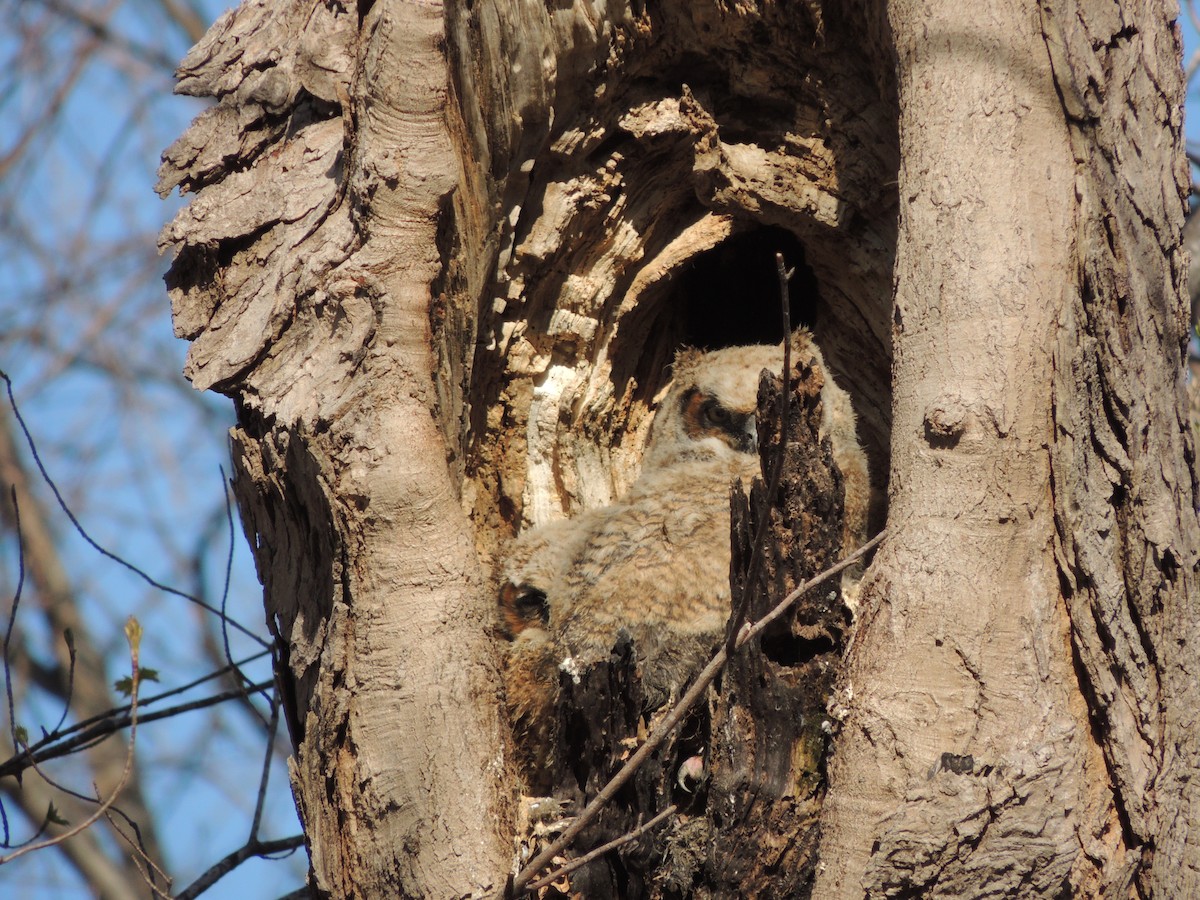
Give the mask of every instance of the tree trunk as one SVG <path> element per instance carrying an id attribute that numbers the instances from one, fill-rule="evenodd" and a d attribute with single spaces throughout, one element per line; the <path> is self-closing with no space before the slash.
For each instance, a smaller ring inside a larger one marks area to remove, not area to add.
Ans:
<path id="1" fill-rule="evenodd" d="M 237 399 L 236 486 L 279 646 L 296 750 L 293 780 L 320 891 L 336 896 L 469 896 L 497 892 L 513 866 L 513 754 L 500 715 L 488 573 L 516 530 L 609 502 L 633 481 L 654 398 L 680 343 L 709 347 L 779 339 L 773 253 L 801 264 L 791 305 L 854 400 L 877 489 L 889 488 L 889 539 L 869 573 L 858 633 L 831 707 L 840 718 L 816 871 L 818 896 L 908 893 L 1046 895 L 1137 889 L 1184 897 L 1198 869 L 1190 831 L 1196 740 L 1188 733 L 1198 538 L 1180 379 L 1183 328 L 1178 43 L 1160 3 L 1130 1 L 1100 13 L 1018 0 L 980 10 L 944 2 L 655 4 L 367 3 L 354 7 L 257 1 L 226 15 L 183 63 L 180 90 L 219 100 L 165 156 L 160 185 L 199 192 L 163 237 L 178 250 L 170 278 L 178 333 L 192 340 L 188 376 Z"/>
<path id="2" fill-rule="evenodd" d="M 1200 625 L 1198 496 L 1183 379 L 1188 323 L 1185 258 L 1179 247 L 1188 176 L 1183 150 L 1181 100 L 1184 88 L 1174 4 L 1148 2 L 1100 12 L 1066 3 L 1044 3 L 1042 22 L 1077 164 L 1071 289 L 1055 340 L 1053 393 L 1056 431 L 1051 457 L 1060 579 L 1067 599 L 1080 685 L 1100 741 L 1119 819 L 1141 893 L 1164 897 L 1200 895 L 1200 785 L 1195 777 L 1200 760 L 1195 714 L 1200 702 L 1195 657 Z"/>
<path id="3" fill-rule="evenodd" d="M 826 865 L 817 891 L 830 897 L 889 892 L 971 897 L 986 883 L 995 896 L 1056 895 L 1081 863 L 1077 833 L 1105 823 L 1104 793 L 1095 791 L 1102 771 L 1068 653 L 1068 620 L 1056 570 L 1049 447 L 1053 439 L 1051 345 L 1069 290 L 1073 181 L 1069 137 L 1033 6 L 1019 0 L 993 7 L 986 16 L 960 3 L 896 1 L 888 6 L 898 61 L 901 211 L 893 334 L 893 431 L 888 519 L 891 537 L 874 562 L 854 652 L 845 675 L 848 715 L 834 753 L 821 856 Z"/>
<path id="4" fill-rule="evenodd" d="M 1151 2 L 1098 12 L 1069 4 L 1012 3 L 985 16 L 960 4 L 892 2 L 889 7 L 899 71 L 902 210 L 898 250 L 889 541 L 875 562 L 855 648 L 844 676 L 851 712 L 834 754 L 818 893 L 831 896 L 891 893 L 954 896 L 1118 896 L 1130 891 L 1180 897 L 1196 895 L 1195 788 L 1182 773 L 1195 771 L 1195 678 L 1185 676 L 1196 622 L 1196 494 L 1187 466 L 1181 384 L 1185 330 L 1179 238 L 1186 175 L 1181 156 L 1179 46 L 1165 9 Z"/>
<path id="5" fill-rule="evenodd" d="M 446 109 L 443 15 L 437 6 L 381 3 L 362 17 L 334 6 L 247 4 L 218 23 L 184 63 L 183 89 L 224 96 L 167 155 L 192 167 L 173 176 L 202 193 L 164 235 L 181 246 L 171 276 L 178 331 L 194 340 L 187 371 L 197 386 L 224 390 L 238 400 L 239 425 L 234 434 L 235 487 L 264 588 L 268 623 L 280 646 L 279 675 L 287 693 L 295 752 L 292 780 L 312 859 L 313 883 L 321 893 L 336 896 L 480 896 L 498 889 L 510 860 L 506 844 L 509 782 L 497 697 L 494 651 L 487 632 L 491 611 L 459 485 L 448 465 L 445 435 L 462 411 L 440 397 L 430 376 L 438 365 L 431 333 L 436 280 L 446 276 L 438 242 L 459 177 Z M 454 348 L 460 363 L 472 341 L 461 338 Z M 266 148 L 250 139 L 269 134 Z"/>

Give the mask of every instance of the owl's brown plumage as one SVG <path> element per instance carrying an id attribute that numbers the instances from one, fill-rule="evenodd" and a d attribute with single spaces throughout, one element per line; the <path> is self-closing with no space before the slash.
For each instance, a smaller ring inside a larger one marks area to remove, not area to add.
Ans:
<path id="1" fill-rule="evenodd" d="M 587 511 L 573 519 L 531 529 L 513 543 L 502 581 L 500 606 L 513 643 L 509 650 L 505 676 L 509 707 L 530 768 L 538 771 L 553 750 L 552 720 L 561 667 L 573 672 L 606 658 L 623 630 L 633 639 L 646 698 L 655 707 L 674 697 L 711 654 L 729 615 L 730 518 L 728 493 L 733 480 L 748 481 L 759 472 L 754 418 L 760 370 L 779 372 L 782 365 L 782 345 L 732 347 L 709 353 L 685 350 L 675 360 L 672 385 L 655 416 L 639 477 L 624 497 L 610 506 Z M 835 460 L 846 478 L 846 548 L 863 542 L 869 490 L 865 460 L 856 438 L 850 400 L 825 371 L 823 430 L 831 439 Z M 793 335 L 793 353 L 811 356 L 822 369 L 823 359 L 806 331 Z"/>

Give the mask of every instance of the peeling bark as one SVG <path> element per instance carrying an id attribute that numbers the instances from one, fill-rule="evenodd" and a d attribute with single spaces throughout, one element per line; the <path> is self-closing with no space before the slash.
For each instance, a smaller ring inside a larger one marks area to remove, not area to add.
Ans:
<path id="1" fill-rule="evenodd" d="M 162 182 L 203 188 L 163 237 L 180 246 L 171 278 L 178 331 L 194 339 L 186 372 L 198 386 L 221 389 L 239 400 L 235 487 L 266 592 L 267 619 L 279 642 L 294 743 L 293 787 L 309 841 L 315 888 L 333 896 L 413 894 L 448 896 L 482 895 L 502 885 L 509 854 L 497 823 L 506 822 L 506 771 L 483 579 L 458 487 L 448 471 L 433 381 L 432 284 L 443 270 L 437 235 L 446 196 L 457 188 L 457 173 L 443 165 L 454 151 L 444 115 L 447 94 L 441 9 L 411 5 L 375 6 L 360 23 L 351 10 L 309 4 L 248 4 L 223 19 L 185 62 L 184 88 L 217 94 L 249 132 L 272 134 L 272 150 L 229 159 L 228 117 L 205 115 L 167 155 Z M 218 155 L 228 169 L 218 180 L 210 165 Z M 266 90 L 272 104 L 247 102 Z M 412 74 L 400 81 L 391 73 L 412 66 Z"/>

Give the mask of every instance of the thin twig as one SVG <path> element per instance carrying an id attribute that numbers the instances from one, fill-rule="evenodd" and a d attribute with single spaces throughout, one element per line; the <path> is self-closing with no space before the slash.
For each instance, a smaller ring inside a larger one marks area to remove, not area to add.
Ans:
<path id="1" fill-rule="evenodd" d="M 5 383 L 10 407 L 30 450 L 31 455 L 42 479 L 53 494 L 58 505 L 70 522 L 77 534 L 98 553 L 136 575 L 153 588 L 196 604 L 219 618 L 264 648 L 269 646 L 268 642 L 251 630 L 199 598 L 160 582 L 139 567 L 99 544 L 82 525 L 63 497 L 55 481 L 51 478 L 39 453 L 31 433 L 18 407 L 13 390 L 12 380 L 5 371 L 0 370 L 0 379 Z"/>
<path id="2" fill-rule="evenodd" d="M 520 871 L 514 879 L 512 890 L 514 895 L 526 889 L 530 880 L 560 852 L 570 844 L 583 828 L 591 822 L 643 763 L 673 731 L 722 670 L 728 658 L 726 647 L 722 646 L 676 705 L 650 734 L 645 742 L 558 838 L 548 846 Z M 742 627 L 737 637 L 735 650 L 756 637 L 806 592 L 854 564 L 882 541 L 888 532 L 884 529 L 864 545 L 841 561 L 798 587 L 758 621 Z"/>
<path id="3" fill-rule="evenodd" d="M 97 721 L 90 727 L 69 740 L 56 740 L 38 751 L 27 750 L 0 765 L 0 777 L 17 774 L 32 766 L 67 755 L 81 749 L 86 749 L 105 737 L 138 722 L 146 724 L 243 697 L 246 690 L 239 688 L 227 692 L 143 715 L 137 715 L 134 708 L 129 713 Z M 268 688 L 274 682 L 263 682 L 252 687 L 257 690 Z"/>
<path id="4" fill-rule="evenodd" d="M 125 627 L 125 633 L 130 646 L 131 673 L 131 717 L 129 741 L 124 768 L 116 786 L 93 813 L 77 825 L 52 838 L 36 843 L 26 845 L 0 858 L 0 866 L 27 853 L 58 845 L 88 828 L 101 818 L 114 803 L 127 783 L 132 772 L 136 738 L 137 718 L 137 695 L 139 683 L 139 653 L 142 630 L 136 618 L 130 616 Z"/>
<path id="5" fill-rule="evenodd" d="M 30 744 L 25 749 L 25 753 L 36 752 L 45 746 L 51 745 L 70 735 L 84 730 L 96 723 L 128 714 L 131 704 L 123 704 L 81 720 L 62 730 L 56 729 L 38 741 Z M 162 700 L 185 692 L 206 682 L 219 678 L 228 672 L 230 668 L 226 667 L 200 677 L 192 681 L 140 700 L 140 705 L 143 709 Z M 265 656 L 270 651 L 261 651 L 239 661 L 242 666 Z M 10 764 L 12 759 L 0 765 L 0 774 L 4 772 L 4 767 Z M 229 698 L 225 695 L 215 695 L 220 702 Z M 142 722 L 154 720 L 143 714 Z M 162 718 L 161 712 L 154 717 Z"/>
<path id="6" fill-rule="evenodd" d="M 57 0 L 38 0 L 41 4 L 57 15 L 73 23 L 87 31 L 92 38 L 99 41 L 103 46 L 122 51 L 132 57 L 159 70 L 159 74 L 169 77 L 175 71 L 176 61 L 173 56 L 153 46 L 140 43 L 124 34 L 114 30 L 107 17 Z M 199 38 L 190 38 L 194 42 Z"/>
<path id="7" fill-rule="evenodd" d="M 228 621 L 226 614 L 231 583 L 233 562 L 236 539 L 236 531 L 233 522 L 229 483 L 222 465 L 220 469 L 221 474 L 228 536 L 229 538 L 220 608 L 220 626 L 226 662 L 233 670 L 242 686 L 249 692 L 249 687 L 253 682 L 242 671 L 233 658 L 230 647 Z M 261 695 L 269 703 L 273 702 L 264 690 Z"/>
<path id="8" fill-rule="evenodd" d="M 193 900 L 247 859 L 292 851 L 304 846 L 305 839 L 303 834 L 268 842 L 251 841 L 227 856 L 210 868 L 180 893 L 176 895 L 175 900 Z"/>
<path id="9" fill-rule="evenodd" d="M 17 610 L 21 599 L 26 574 L 25 567 L 24 544 L 20 521 L 20 512 L 15 485 L 10 487 L 18 554 L 18 578 L 12 602 L 3 644 L 3 664 L 8 705 L 9 725 L 14 747 L 19 746 L 16 733 L 17 729 L 15 718 L 15 704 L 12 683 L 10 651 L 10 643 L 15 627 Z M 7 829 L 5 829 L 5 839 L 7 842 Z"/>
<path id="10" fill-rule="evenodd" d="M 579 868 L 593 860 L 616 848 L 634 840 L 653 828 L 677 811 L 677 805 L 671 804 L 661 812 L 644 824 L 625 834 L 596 848 L 582 856 L 571 860 L 563 866 L 528 886 L 526 890 L 533 891 L 549 885 L 561 877 Z"/>
<path id="11" fill-rule="evenodd" d="M 270 721 L 267 730 L 266 752 L 263 761 L 261 776 L 249 836 L 249 841 L 257 841 L 265 804 L 271 765 L 274 755 L 274 745 L 278 731 L 280 700 L 277 687 L 272 697 Z"/>
<path id="12" fill-rule="evenodd" d="M 131 859 L 143 879 L 154 895 L 164 900 L 173 900 L 170 896 L 170 887 L 172 880 L 162 868 L 154 862 L 144 848 L 139 833 L 136 841 L 128 836 L 116 821 L 111 814 L 106 813 L 106 817 L 113 831 L 128 843 L 134 854 Z M 151 870 L 161 878 L 166 889 L 159 888 Z"/>
<path id="13" fill-rule="evenodd" d="M 1194 30 L 1200 33 L 1200 15 L 1197 14 L 1194 1 L 1192 0 L 1185 0 L 1184 5 L 1188 13 L 1188 15 Z"/>
<path id="14" fill-rule="evenodd" d="M 67 647 L 68 659 L 68 667 L 67 682 L 63 700 L 63 708 L 60 718 L 51 732 L 56 732 L 62 729 L 71 712 L 71 702 L 74 695 L 74 689 L 77 658 L 77 653 L 72 630 L 69 626 L 63 632 L 63 638 Z"/>

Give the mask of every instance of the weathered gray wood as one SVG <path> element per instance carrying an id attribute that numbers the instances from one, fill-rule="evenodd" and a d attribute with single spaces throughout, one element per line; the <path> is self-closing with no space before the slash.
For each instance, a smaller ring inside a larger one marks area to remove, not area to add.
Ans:
<path id="1" fill-rule="evenodd" d="M 178 330 L 193 340 L 186 371 L 197 385 L 226 391 L 239 401 L 239 427 L 235 434 L 235 486 L 264 584 L 268 621 L 279 639 L 294 742 L 293 787 L 309 841 L 316 889 L 334 896 L 481 896 L 499 890 L 511 859 L 504 832 L 510 789 L 487 625 L 491 611 L 459 490 L 448 469 L 434 386 L 433 283 L 444 270 L 436 242 L 443 201 L 459 183 L 445 112 L 444 21 L 439 7 L 380 3 L 359 22 L 355 10 L 334 5 L 255 3 L 223 19 L 185 63 L 184 90 L 220 95 L 220 112 L 202 116 L 168 156 L 162 182 L 202 188 L 163 236 L 178 248 L 171 280 Z"/>

